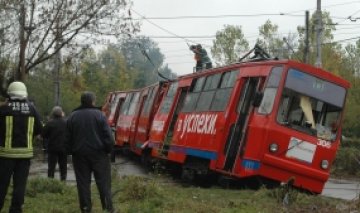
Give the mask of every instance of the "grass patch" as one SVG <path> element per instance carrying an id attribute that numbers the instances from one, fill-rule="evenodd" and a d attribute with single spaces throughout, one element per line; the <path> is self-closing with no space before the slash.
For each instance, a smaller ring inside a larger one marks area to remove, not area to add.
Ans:
<path id="1" fill-rule="evenodd" d="M 49 193 L 58 194 L 63 195 L 61 194 L 65 194 L 71 189 L 65 183 L 55 179 L 47 178 L 33 178 L 28 180 L 27 186 L 26 195 L 30 197 L 36 197 L 40 192 L 40 194 Z"/>
<path id="2" fill-rule="evenodd" d="M 225 189 L 217 187 L 206 188 L 202 188 L 194 186 L 184 187 L 179 183 L 174 182 L 165 177 L 155 175 L 153 178 L 146 178 L 130 176 L 123 178 L 117 177 L 113 178 L 113 200 L 115 208 L 122 212 L 135 213 L 201 213 L 246 213 L 311 212 L 359 212 L 359 201 L 347 201 L 310 195 L 290 190 L 288 195 L 291 202 L 283 203 L 284 191 L 280 188 L 270 189 L 262 188 L 258 190 L 238 189 Z M 76 187 L 73 185 L 67 185 L 55 179 L 39 178 L 29 179 L 24 208 L 24 213 L 71 213 L 79 212 L 78 201 Z M 93 213 L 102 212 L 98 194 L 95 184 L 92 189 Z M 4 210 L 7 211 L 10 198 L 9 193 Z"/>

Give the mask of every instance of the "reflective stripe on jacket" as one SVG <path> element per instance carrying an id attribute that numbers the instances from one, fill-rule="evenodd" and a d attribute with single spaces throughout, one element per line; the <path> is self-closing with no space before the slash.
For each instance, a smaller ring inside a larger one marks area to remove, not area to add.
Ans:
<path id="1" fill-rule="evenodd" d="M 10 101 L 1 106 L 0 107 L 0 157 L 9 158 L 33 158 L 33 141 L 34 135 L 40 134 L 41 128 L 41 124 L 39 116 L 32 104 L 24 100 L 10 100 Z"/>

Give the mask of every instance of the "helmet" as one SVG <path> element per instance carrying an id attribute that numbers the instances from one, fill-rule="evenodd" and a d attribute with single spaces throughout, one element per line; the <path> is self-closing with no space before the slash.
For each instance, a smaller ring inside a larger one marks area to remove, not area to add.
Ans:
<path id="1" fill-rule="evenodd" d="M 202 49 L 202 48 L 201 44 L 197 44 L 196 46 L 198 49 Z"/>
<path id="2" fill-rule="evenodd" d="M 28 97 L 27 89 L 24 83 L 17 81 L 13 82 L 8 86 L 8 88 L 7 92 L 10 97 L 11 98 L 15 98 L 24 99 Z"/>

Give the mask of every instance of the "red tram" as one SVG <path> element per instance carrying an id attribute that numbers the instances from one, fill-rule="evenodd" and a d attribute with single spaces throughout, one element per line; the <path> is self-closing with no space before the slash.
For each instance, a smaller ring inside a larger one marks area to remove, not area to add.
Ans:
<path id="1" fill-rule="evenodd" d="M 320 68 L 290 60 L 262 60 L 264 61 L 243 62 L 181 76 L 176 79 L 155 84 L 143 89 L 120 92 L 117 106 L 119 110 L 116 125 L 116 147 L 126 147 L 144 159 L 157 158 L 179 163 L 185 172 L 196 175 L 212 172 L 235 178 L 261 177 L 278 182 L 286 182 L 293 179 L 293 186 L 317 193 L 321 193 L 326 182 L 340 142 L 342 121 L 347 90 L 350 86 L 348 82 Z"/>

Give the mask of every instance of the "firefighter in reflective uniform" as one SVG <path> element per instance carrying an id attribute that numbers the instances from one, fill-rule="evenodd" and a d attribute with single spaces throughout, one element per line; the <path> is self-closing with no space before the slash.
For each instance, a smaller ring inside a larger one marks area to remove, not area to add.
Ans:
<path id="1" fill-rule="evenodd" d="M 42 124 L 39 115 L 35 108 L 27 99 L 28 96 L 26 86 L 21 82 L 12 82 L 9 86 L 7 92 L 9 96 L 7 101 L 0 106 L 0 212 L 3 207 L 8 188 L 12 177 L 13 189 L 11 202 L 9 212 L 22 212 L 22 206 L 24 203 L 24 196 L 30 165 L 30 160 L 33 156 L 33 137 L 41 133 Z"/>

